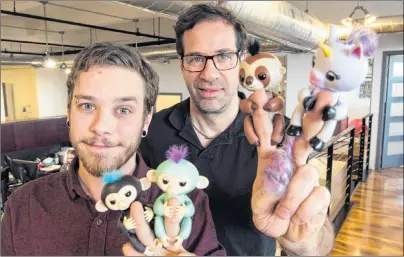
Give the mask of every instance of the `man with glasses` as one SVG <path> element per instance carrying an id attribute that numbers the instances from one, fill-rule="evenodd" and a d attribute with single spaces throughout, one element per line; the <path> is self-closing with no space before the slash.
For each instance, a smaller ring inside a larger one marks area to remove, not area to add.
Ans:
<path id="1" fill-rule="evenodd" d="M 224 245 L 228 255 L 274 255 L 276 247 L 276 236 L 286 253 L 302 255 L 326 255 L 331 248 L 333 237 L 332 229 L 325 215 L 329 202 L 329 193 L 323 189 L 312 190 L 306 186 L 318 183 L 315 169 L 306 169 L 305 173 L 296 171 L 298 181 L 291 181 L 293 195 L 288 197 L 289 202 L 284 203 L 277 201 L 259 201 L 252 209 L 253 184 L 257 174 L 258 153 L 257 146 L 250 145 L 243 131 L 244 114 L 240 113 L 239 75 L 239 64 L 244 55 L 244 46 L 246 39 L 246 32 L 242 23 L 230 12 L 222 7 L 203 4 L 192 6 L 178 18 L 175 28 L 177 43 L 177 51 L 180 58 L 180 67 L 189 92 L 190 98 L 170 108 L 161 111 L 153 116 L 148 135 L 141 142 L 140 151 L 147 164 L 154 169 L 165 159 L 165 152 L 171 144 L 187 144 L 191 150 L 187 159 L 194 163 L 200 172 L 209 179 L 210 185 L 205 190 L 209 197 L 212 214 L 215 223 L 219 241 Z M 297 218 L 292 215 L 296 213 L 307 214 L 304 219 L 316 217 L 315 227 L 302 222 L 303 227 L 297 228 Z M 305 208 L 316 210 L 320 208 L 318 216 L 297 208 L 302 201 Z M 305 198 L 313 191 L 316 198 Z M 253 216 L 260 212 L 260 208 L 265 212 L 260 216 Z M 262 220 L 253 220 L 257 218 L 262 216 Z M 319 207 L 312 208 L 313 204 Z M 270 209 L 276 205 L 279 207 Z"/>

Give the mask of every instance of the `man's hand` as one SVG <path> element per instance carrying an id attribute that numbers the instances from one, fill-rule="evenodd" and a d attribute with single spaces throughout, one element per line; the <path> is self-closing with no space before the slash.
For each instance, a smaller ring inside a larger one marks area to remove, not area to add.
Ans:
<path id="1" fill-rule="evenodd" d="M 315 168 L 309 165 L 304 165 L 297 169 L 286 190 L 284 197 L 282 193 L 269 193 L 264 190 L 262 180 L 255 179 L 252 201 L 253 217 L 255 227 L 267 235 L 273 237 L 284 237 L 286 240 L 297 243 L 306 242 L 318 233 L 323 226 L 327 217 L 327 211 L 330 204 L 330 193 L 325 187 L 319 186 L 318 172 Z M 257 176 L 259 179 L 263 176 Z"/>
<path id="2" fill-rule="evenodd" d="M 175 240 L 165 247 L 158 247 L 155 243 L 155 237 L 144 216 L 143 207 L 140 202 L 134 202 L 131 206 L 131 210 L 130 212 L 132 217 L 135 221 L 137 225 L 136 228 L 136 234 L 141 242 L 152 250 L 154 256 L 194 256 L 194 254 L 190 253 L 183 248 L 181 244 L 180 246 L 175 245 Z M 122 249 L 124 256 L 146 256 L 143 254 L 138 252 L 132 247 L 131 243 L 126 243 Z"/>
<path id="3" fill-rule="evenodd" d="M 283 150 L 276 149 L 270 143 L 271 134 L 270 121 L 258 107 L 252 114 L 255 135 L 259 138 L 260 143 L 257 147 L 258 157 L 257 175 L 253 185 L 252 202 L 253 221 L 257 229 L 269 236 L 277 238 L 285 250 L 289 250 L 294 254 L 317 255 L 327 255 L 333 240 L 333 230 L 328 228 L 327 211 L 330 204 L 330 193 L 326 188 L 319 185 L 319 176 L 317 171 L 313 166 L 305 164 L 299 166 L 293 170 L 295 161 L 300 153 L 293 153 L 294 144 L 285 143 Z M 263 99 L 265 92 L 256 92 L 256 99 Z M 258 100 L 255 104 L 260 107 L 262 103 Z M 300 142 L 298 137 L 294 143 Z"/>

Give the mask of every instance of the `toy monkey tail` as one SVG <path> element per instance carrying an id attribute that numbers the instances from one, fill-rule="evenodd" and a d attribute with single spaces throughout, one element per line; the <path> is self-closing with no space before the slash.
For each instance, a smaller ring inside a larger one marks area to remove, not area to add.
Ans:
<path id="1" fill-rule="evenodd" d="M 259 41 L 255 38 L 250 38 L 248 42 L 248 44 L 247 49 L 251 56 L 253 56 L 259 53 L 260 51 L 260 45 Z"/>

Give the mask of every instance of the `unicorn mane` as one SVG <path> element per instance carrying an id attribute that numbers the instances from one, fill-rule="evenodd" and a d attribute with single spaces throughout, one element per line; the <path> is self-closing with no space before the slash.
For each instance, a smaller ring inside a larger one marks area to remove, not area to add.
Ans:
<path id="1" fill-rule="evenodd" d="M 350 44 L 361 43 L 363 46 L 363 52 L 365 56 L 369 57 L 373 56 L 377 48 L 378 44 L 378 37 L 376 32 L 372 29 L 367 27 L 361 26 L 356 26 L 352 31 L 348 37 L 347 39 L 347 43 Z"/>
<path id="2" fill-rule="evenodd" d="M 180 162 L 183 159 L 188 155 L 188 146 L 184 144 L 185 145 L 173 145 L 167 150 L 166 154 L 166 158 L 176 163 Z"/>

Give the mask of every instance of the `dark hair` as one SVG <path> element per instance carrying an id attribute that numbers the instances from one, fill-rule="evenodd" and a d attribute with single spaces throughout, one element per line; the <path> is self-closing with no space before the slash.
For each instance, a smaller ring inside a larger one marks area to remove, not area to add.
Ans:
<path id="1" fill-rule="evenodd" d="M 176 46 L 177 52 L 179 56 L 183 56 L 184 52 L 183 41 L 183 36 L 184 32 L 191 29 L 196 25 L 204 21 L 211 21 L 222 20 L 228 24 L 233 26 L 236 35 L 237 43 L 236 42 L 237 51 L 243 51 L 245 47 L 245 42 L 247 37 L 247 33 L 243 23 L 229 10 L 223 6 L 210 4 L 197 4 L 190 7 L 183 13 L 179 16 L 174 28 L 176 35 Z"/>
<path id="2" fill-rule="evenodd" d="M 158 92 L 159 76 L 149 63 L 133 48 L 128 46 L 109 42 L 103 43 L 95 43 L 83 49 L 75 59 L 71 72 L 68 77 L 67 81 L 68 95 L 68 110 L 70 110 L 74 88 L 78 77 L 81 72 L 86 72 L 91 68 L 96 66 L 105 67 L 109 66 L 126 68 L 137 72 L 142 77 L 145 90 L 144 107 L 144 116 L 151 112 L 152 108 L 155 104 Z"/>

